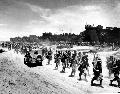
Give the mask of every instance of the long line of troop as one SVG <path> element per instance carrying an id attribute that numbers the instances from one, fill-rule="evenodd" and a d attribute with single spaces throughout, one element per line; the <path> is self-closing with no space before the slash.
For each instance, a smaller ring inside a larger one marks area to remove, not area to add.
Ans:
<path id="1" fill-rule="evenodd" d="M 56 68 L 57 70 L 62 62 L 62 68 L 61 73 L 65 73 L 66 69 L 66 68 L 70 68 L 71 66 L 72 70 L 70 76 L 74 77 L 76 73 L 76 71 L 79 71 L 79 80 L 82 80 L 81 76 L 84 75 L 85 77 L 86 82 L 87 80 L 87 75 L 91 75 L 89 73 L 89 67 L 90 67 L 88 59 L 88 54 L 85 52 L 77 52 L 76 50 L 72 51 L 68 50 L 60 51 L 62 50 L 56 50 L 55 55 L 54 53 L 54 57 L 52 57 L 53 55 L 53 53 L 51 49 L 50 50 L 44 49 L 42 51 L 42 56 L 41 56 L 42 58 L 41 63 L 45 57 L 46 58 L 48 59 L 48 65 L 49 65 L 52 59 L 53 58 L 54 58 L 55 68 L 55 70 Z M 120 80 L 119 76 L 120 68 L 120 59 L 113 58 L 115 57 L 113 56 L 109 56 L 111 57 L 107 58 L 107 68 L 109 72 L 109 76 L 110 78 L 111 74 L 114 74 L 114 79 L 112 80 L 110 80 L 110 84 L 108 85 L 112 85 L 113 81 L 117 81 L 118 85 L 116 86 L 120 87 Z M 94 57 L 92 62 L 93 68 L 93 72 L 94 76 L 91 81 L 91 86 L 94 86 L 95 85 L 94 80 L 100 81 L 99 87 L 100 86 L 102 86 L 103 77 L 102 72 L 102 61 L 98 54 L 94 54 Z M 24 46 L 18 47 L 20 48 L 12 47 L 18 54 L 18 50 L 20 49 L 20 52 L 25 53 L 27 53 L 27 50 L 26 46 L 22 45 Z M 28 46 L 29 50 L 33 49 L 31 47 L 31 46 Z M 27 54 L 26 57 L 29 57 L 30 53 L 29 55 Z M 9 49 L 9 46 L 8 47 Z"/>
<path id="2" fill-rule="evenodd" d="M 87 80 L 87 75 L 91 75 L 89 73 L 89 68 L 90 66 L 88 60 L 88 54 L 85 52 L 77 52 L 76 50 L 72 51 L 68 50 L 63 51 L 57 50 L 56 51 L 54 55 L 55 70 L 56 68 L 57 70 L 62 62 L 62 68 L 61 73 L 65 73 L 66 69 L 66 68 L 70 68 L 71 66 L 72 70 L 70 76 L 74 77 L 77 70 L 79 71 L 79 80 L 82 80 L 81 76 L 84 75 L 86 82 Z M 118 85 L 116 86 L 120 87 L 120 80 L 119 76 L 120 68 L 120 59 L 117 59 L 112 56 L 110 56 L 107 60 L 107 67 L 109 71 L 109 76 L 110 78 L 111 74 L 114 74 L 114 79 L 112 80 L 110 80 L 110 84 L 109 85 L 111 86 L 113 82 L 113 81 L 117 81 Z M 91 81 L 91 86 L 97 85 L 94 82 L 94 80 L 100 81 L 99 87 L 103 87 L 102 84 L 103 79 L 102 70 L 102 61 L 99 55 L 98 54 L 94 54 L 94 58 L 92 62 L 93 67 L 93 71 L 94 75 Z M 43 55 L 43 57 L 48 59 L 48 65 L 49 65 L 52 59 L 52 51 L 50 50 L 48 51 L 47 52 L 47 53 Z"/>

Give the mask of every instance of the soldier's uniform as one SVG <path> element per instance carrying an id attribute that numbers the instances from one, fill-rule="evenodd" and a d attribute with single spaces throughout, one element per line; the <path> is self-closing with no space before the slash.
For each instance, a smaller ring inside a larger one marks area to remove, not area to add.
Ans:
<path id="1" fill-rule="evenodd" d="M 70 76 L 75 76 L 77 65 L 77 60 L 75 59 L 71 61 L 73 62 L 72 65 L 72 71 Z"/>
<path id="2" fill-rule="evenodd" d="M 80 71 L 79 76 L 80 77 L 79 80 L 81 80 L 81 75 L 84 74 L 85 78 L 85 80 L 87 80 L 86 77 L 87 73 L 86 72 L 88 65 L 89 67 L 87 55 L 86 55 L 82 57 L 81 63 L 78 69 Z"/>
<path id="3" fill-rule="evenodd" d="M 120 66 L 120 60 L 116 60 L 118 61 L 114 62 L 113 67 L 114 79 L 112 80 L 110 80 L 110 84 L 108 85 L 112 85 L 113 80 L 114 81 L 117 81 L 118 83 L 118 87 L 120 87 L 120 80 L 119 76 Z"/>
<path id="4" fill-rule="evenodd" d="M 68 51 L 68 65 L 69 63 L 68 67 L 70 67 L 71 59 L 71 51 Z"/>
<path id="5" fill-rule="evenodd" d="M 98 58 L 96 64 L 93 64 L 93 68 L 94 76 L 91 81 L 91 86 L 95 85 L 93 83 L 94 80 L 99 80 L 100 82 L 100 86 L 102 86 L 102 79 L 103 81 L 102 76 L 102 62 L 100 58 Z"/>
<path id="6" fill-rule="evenodd" d="M 55 61 L 56 65 L 55 69 L 58 69 L 58 65 L 60 64 L 60 52 L 59 51 L 57 52 L 56 53 L 54 56 Z"/>
<path id="7" fill-rule="evenodd" d="M 48 51 L 46 58 L 48 59 L 48 64 L 49 66 L 51 59 L 52 61 L 52 51 L 50 51 L 52 50 Z"/>
<path id="8" fill-rule="evenodd" d="M 72 54 L 70 67 L 72 67 L 73 62 L 76 58 L 77 55 L 75 51 L 74 52 L 73 54 Z"/>
<path id="9" fill-rule="evenodd" d="M 47 48 L 43 48 L 42 51 L 42 55 L 44 58 L 47 52 Z"/>
<path id="10" fill-rule="evenodd" d="M 62 71 L 61 72 L 65 73 L 66 64 L 67 58 L 66 54 L 64 52 L 61 59 L 62 65 Z"/>
<path id="11" fill-rule="evenodd" d="M 81 62 L 82 56 L 81 52 L 79 52 L 77 57 L 78 61 L 79 64 Z"/>
<path id="12" fill-rule="evenodd" d="M 69 66 L 70 55 L 69 51 L 66 51 L 67 60 L 66 61 L 66 68 L 70 67 Z"/>
<path id="13" fill-rule="evenodd" d="M 113 74 L 113 69 L 112 71 L 113 67 L 113 64 L 115 61 L 113 56 L 110 56 L 107 60 L 107 68 L 109 72 L 109 77 L 110 79 L 112 72 Z"/>

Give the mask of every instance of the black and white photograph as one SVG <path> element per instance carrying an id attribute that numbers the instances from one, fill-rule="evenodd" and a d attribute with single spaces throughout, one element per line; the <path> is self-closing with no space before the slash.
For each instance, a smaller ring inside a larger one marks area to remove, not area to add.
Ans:
<path id="1" fill-rule="evenodd" d="M 0 94 L 116 94 L 120 93 L 120 43 L 120 0 L 0 0 Z"/>

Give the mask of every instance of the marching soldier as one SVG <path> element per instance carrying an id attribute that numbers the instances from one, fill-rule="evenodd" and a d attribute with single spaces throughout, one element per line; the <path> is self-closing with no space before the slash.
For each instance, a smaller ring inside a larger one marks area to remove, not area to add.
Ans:
<path id="1" fill-rule="evenodd" d="M 48 48 L 43 48 L 42 51 L 42 57 L 45 58 L 46 57 L 47 49 Z"/>
<path id="2" fill-rule="evenodd" d="M 67 58 L 68 64 L 68 68 L 70 68 L 71 60 L 72 59 L 71 55 L 71 51 L 68 51 L 68 60 Z"/>
<path id="3" fill-rule="evenodd" d="M 52 61 L 52 52 L 50 48 L 50 52 L 49 50 L 46 57 L 48 60 L 48 64 L 49 66 L 51 59 Z"/>
<path id="4" fill-rule="evenodd" d="M 97 61 L 93 63 L 93 68 L 94 76 L 91 81 L 91 86 L 95 85 L 94 84 L 94 82 L 93 84 L 94 80 L 99 80 L 100 81 L 100 85 L 102 88 L 102 79 L 103 81 L 102 76 L 102 63 L 101 59 L 97 57 Z"/>
<path id="5" fill-rule="evenodd" d="M 85 55 L 83 56 L 80 64 L 80 65 L 78 69 L 80 71 L 79 76 L 80 77 L 79 80 L 81 80 L 82 73 L 83 75 L 84 73 L 85 79 L 87 81 L 86 77 L 87 75 L 86 71 L 87 71 L 89 65 L 88 60 L 88 55 L 83 54 Z"/>
<path id="6" fill-rule="evenodd" d="M 75 50 L 73 54 L 72 54 L 70 67 L 72 67 L 73 61 L 76 57 L 77 56 L 77 52 Z"/>
<path id="7" fill-rule="evenodd" d="M 118 86 L 120 89 L 120 80 L 119 76 L 120 66 L 120 60 L 118 58 L 118 61 L 117 59 L 115 63 L 114 61 L 113 67 L 114 79 L 112 80 L 110 80 L 110 84 L 109 85 L 111 86 L 113 81 L 117 81 L 118 82 Z"/>
<path id="8" fill-rule="evenodd" d="M 113 74 L 113 64 L 115 61 L 114 57 L 112 56 L 110 56 L 107 60 L 107 68 L 109 72 L 109 77 L 110 79 L 112 72 Z"/>
<path id="9" fill-rule="evenodd" d="M 66 64 L 67 58 L 66 53 L 64 51 L 61 58 L 62 66 L 62 71 L 60 72 L 65 73 Z"/>
<path id="10" fill-rule="evenodd" d="M 78 57 L 77 55 L 78 63 L 80 63 L 82 58 L 82 53 L 80 52 L 78 52 Z"/>
<path id="11" fill-rule="evenodd" d="M 69 60 L 70 56 L 69 51 L 66 50 L 66 54 L 67 58 L 66 63 L 66 68 L 70 67 L 69 66 Z"/>
<path id="12" fill-rule="evenodd" d="M 72 59 L 71 61 L 72 63 L 71 62 L 72 66 L 71 64 L 72 70 L 71 75 L 69 76 L 74 77 L 75 76 L 76 70 L 78 64 L 76 63 L 78 63 L 77 60 L 77 53 Z"/>
<path id="13" fill-rule="evenodd" d="M 54 57 L 56 65 L 55 69 L 58 69 L 58 65 L 60 64 L 60 51 L 56 51 L 56 53 Z"/>

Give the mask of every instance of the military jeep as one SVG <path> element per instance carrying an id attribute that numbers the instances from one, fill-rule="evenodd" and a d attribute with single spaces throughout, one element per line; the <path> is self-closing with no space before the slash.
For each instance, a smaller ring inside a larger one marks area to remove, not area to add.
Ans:
<path id="1" fill-rule="evenodd" d="M 30 67 L 42 66 L 43 57 L 42 56 L 42 50 L 40 49 L 34 49 L 29 52 L 26 52 L 25 56 L 24 57 L 24 64 Z"/>

